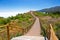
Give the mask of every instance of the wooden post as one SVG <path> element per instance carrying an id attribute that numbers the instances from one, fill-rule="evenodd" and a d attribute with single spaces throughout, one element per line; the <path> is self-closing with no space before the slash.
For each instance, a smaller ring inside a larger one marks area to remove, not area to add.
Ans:
<path id="1" fill-rule="evenodd" d="M 51 34 L 51 38 L 49 39 L 54 40 L 58 40 L 58 39 L 53 29 L 52 24 L 50 24 L 50 26 L 51 30 L 50 28 Z"/>
<path id="2" fill-rule="evenodd" d="M 47 30 L 47 34 L 48 40 L 50 40 L 51 33 L 50 29 L 51 31 L 50 25 L 49 23 L 49 26 Z"/>
<path id="3" fill-rule="evenodd" d="M 7 36 L 8 40 L 10 40 L 9 30 L 9 26 L 7 24 Z"/>
<path id="4" fill-rule="evenodd" d="M 22 29 L 22 33 L 24 36 L 24 29 Z"/>

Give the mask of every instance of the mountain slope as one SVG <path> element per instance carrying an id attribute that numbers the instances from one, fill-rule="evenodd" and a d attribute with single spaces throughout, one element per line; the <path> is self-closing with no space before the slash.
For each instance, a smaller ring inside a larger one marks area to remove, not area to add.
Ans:
<path id="1" fill-rule="evenodd" d="M 60 13 L 60 6 L 56 6 L 54 7 L 48 8 L 40 10 L 37 11 L 41 12 L 55 12 L 59 11 Z"/>

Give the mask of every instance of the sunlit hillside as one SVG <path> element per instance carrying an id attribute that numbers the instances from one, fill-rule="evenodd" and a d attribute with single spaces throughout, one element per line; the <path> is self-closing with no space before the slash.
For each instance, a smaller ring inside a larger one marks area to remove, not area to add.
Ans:
<path id="1" fill-rule="evenodd" d="M 7 17 L 9 18 L 0 17 L 0 40 L 7 40 L 7 26 L 9 26 L 10 38 L 19 36 L 23 35 L 24 32 L 26 33 L 30 28 L 31 26 L 34 22 L 35 18 L 29 13 L 26 13 L 22 14 L 18 14 L 15 16 Z M 22 31 L 24 30 L 26 30 L 24 29 L 28 28 L 27 31 Z"/>

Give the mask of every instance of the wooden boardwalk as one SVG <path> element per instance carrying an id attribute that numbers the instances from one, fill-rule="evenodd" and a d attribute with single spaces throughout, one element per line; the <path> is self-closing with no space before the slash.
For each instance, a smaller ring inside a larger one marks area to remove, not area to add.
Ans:
<path id="1" fill-rule="evenodd" d="M 24 35 L 26 36 L 42 36 L 40 35 L 41 31 L 39 20 L 40 19 L 36 17 L 36 21 L 35 22 L 32 26 L 30 30 Z"/>
<path id="2" fill-rule="evenodd" d="M 44 37 L 41 35 L 41 27 L 40 27 L 39 18 L 35 16 L 35 15 L 31 12 L 31 15 L 36 18 L 35 23 L 32 25 L 31 29 L 25 34 L 23 36 L 16 37 L 11 39 L 11 40 L 45 40 Z M 50 34 L 50 38 L 48 38 L 48 40 L 58 40 L 57 36 L 56 36 L 51 24 L 50 24 L 50 29 L 49 29 L 50 30 L 49 33 L 50 33 L 48 36 L 49 37 Z M 47 40 L 47 39 L 46 40 Z"/>
<path id="3" fill-rule="evenodd" d="M 25 34 L 23 36 L 20 36 L 12 39 L 12 40 L 21 40 L 22 39 L 22 40 L 25 40 L 26 39 L 27 40 L 27 39 L 30 39 L 30 40 L 44 40 L 44 37 L 41 34 L 40 22 L 39 22 L 39 18 L 37 17 L 31 12 L 31 14 L 35 18 L 37 19 L 35 21 L 30 30 Z M 26 39 L 26 38 L 28 38 Z M 25 39 L 24 38 L 25 38 Z"/>

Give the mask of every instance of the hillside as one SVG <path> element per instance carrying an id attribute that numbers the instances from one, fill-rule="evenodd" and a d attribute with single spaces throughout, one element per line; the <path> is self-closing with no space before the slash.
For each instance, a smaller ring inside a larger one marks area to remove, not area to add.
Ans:
<path id="1" fill-rule="evenodd" d="M 35 18 L 29 13 L 26 13 L 22 14 L 17 14 L 16 16 L 12 16 L 7 18 L 0 17 L 0 40 L 7 40 L 7 31 L 6 26 L 9 26 L 9 28 L 10 38 L 20 36 L 27 32 L 30 28 L 31 26 L 34 22 Z M 7 24 L 8 24 L 9 25 L 7 25 Z M 27 30 L 26 31 L 26 29 L 27 29 Z"/>
<path id="2" fill-rule="evenodd" d="M 55 12 L 59 11 L 60 13 L 60 6 L 54 6 L 56 7 L 47 8 L 40 10 L 37 11 L 41 12 Z"/>
<path id="3" fill-rule="evenodd" d="M 34 14 L 38 17 L 39 17 L 42 28 L 41 29 L 42 29 L 42 34 L 43 36 L 47 36 L 47 31 L 48 31 L 49 25 L 51 23 L 53 25 L 53 29 L 54 29 L 55 33 L 59 39 L 60 40 L 60 15 L 58 13 L 57 14 L 47 14 L 45 13 L 45 14 L 43 12 L 35 12 Z M 57 14 L 58 14 L 58 15 Z M 58 16 L 58 17 L 57 17 Z"/>

